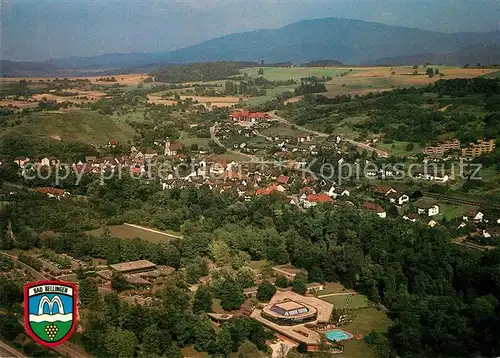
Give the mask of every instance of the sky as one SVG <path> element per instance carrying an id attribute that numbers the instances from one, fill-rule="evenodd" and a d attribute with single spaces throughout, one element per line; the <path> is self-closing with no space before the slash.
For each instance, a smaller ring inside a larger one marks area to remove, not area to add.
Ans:
<path id="1" fill-rule="evenodd" d="M 0 40 L 0 59 L 19 61 L 42 61 L 47 59 L 74 56 L 89 56 L 107 53 L 164 52 L 188 46 L 231 33 L 267 28 L 277 28 L 299 20 L 329 17 L 357 19 L 445 32 L 477 32 L 499 30 L 500 0 L 255 0 L 0 0 L 1 10 Z"/>

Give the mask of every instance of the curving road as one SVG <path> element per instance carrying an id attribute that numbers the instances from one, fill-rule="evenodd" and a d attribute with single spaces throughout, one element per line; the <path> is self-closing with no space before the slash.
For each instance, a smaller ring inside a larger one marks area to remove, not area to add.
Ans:
<path id="1" fill-rule="evenodd" d="M 284 118 L 278 116 L 272 112 L 267 113 L 274 119 L 280 122 L 296 128 L 302 131 L 310 133 L 320 137 L 328 137 L 329 134 L 317 131 L 312 130 L 307 128 L 293 123 Z M 368 151 L 372 151 L 376 152 L 378 156 L 386 159 L 390 155 L 385 151 L 372 147 L 364 143 L 358 142 L 351 139 L 343 138 L 348 142 L 353 144 L 360 148 L 365 149 Z"/>
<path id="2" fill-rule="evenodd" d="M 211 139 L 219 146 L 225 149 L 229 153 L 231 153 L 244 156 L 249 159 L 250 162 L 261 162 L 259 158 L 257 156 L 229 149 L 224 145 L 216 135 L 217 131 L 217 125 L 212 125 L 214 126 L 210 127 L 210 131 Z"/>

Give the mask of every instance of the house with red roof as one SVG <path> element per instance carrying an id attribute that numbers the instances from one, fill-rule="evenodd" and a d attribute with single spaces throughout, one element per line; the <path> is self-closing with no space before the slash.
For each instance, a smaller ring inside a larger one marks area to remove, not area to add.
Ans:
<path id="1" fill-rule="evenodd" d="M 63 189 L 56 188 L 50 187 L 42 187 L 38 188 L 30 189 L 30 191 L 38 192 L 38 193 L 46 195 L 50 198 L 54 198 L 59 199 L 70 193 L 68 193 Z"/>
<path id="2" fill-rule="evenodd" d="M 283 184 L 288 184 L 289 180 L 289 177 L 287 176 L 282 175 L 278 177 L 276 181 L 278 182 L 276 183 Z"/>
<path id="3" fill-rule="evenodd" d="M 384 208 L 383 208 L 379 205 L 373 202 L 367 202 L 363 204 L 363 209 L 364 209 L 371 212 L 376 214 L 380 217 L 382 218 L 386 218 L 387 216 L 387 214 Z"/>
<path id="4" fill-rule="evenodd" d="M 325 203 L 332 203 L 334 202 L 331 197 L 330 198 L 327 194 L 321 193 L 319 194 L 310 194 L 306 196 L 305 200 L 303 200 L 303 207 L 307 209 L 308 208 L 315 206 L 318 204 Z"/>
<path id="5" fill-rule="evenodd" d="M 229 118 L 234 121 L 246 124 L 251 124 L 255 123 L 259 121 L 265 121 L 271 118 L 268 113 L 262 112 L 237 111 L 230 113 Z"/>

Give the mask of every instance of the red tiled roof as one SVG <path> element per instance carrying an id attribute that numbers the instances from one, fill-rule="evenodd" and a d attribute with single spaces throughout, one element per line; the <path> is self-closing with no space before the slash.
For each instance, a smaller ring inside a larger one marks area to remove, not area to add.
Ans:
<path id="1" fill-rule="evenodd" d="M 51 187 L 39 187 L 41 188 L 37 188 L 31 189 L 34 191 L 43 194 L 48 194 L 56 196 L 62 196 L 65 192 L 65 190 Z"/>
<path id="2" fill-rule="evenodd" d="M 363 208 L 376 213 L 381 213 L 386 211 L 379 205 L 375 203 L 371 202 L 365 202 L 367 203 L 363 204 Z"/>
<path id="3" fill-rule="evenodd" d="M 380 186 L 375 188 L 375 192 L 379 193 L 380 194 L 385 194 L 392 189 L 389 187 L 382 187 Z"/>
<path id="4" fill-rule="evenodd" d="M 270 195 L 271 193 L 268 189 L 262 188 L 258 188 L 256 191 L 256 195 Z"/>
<path id="5" fill-rule="evenodd" d="M 234 119 L 245 118 L 243 119 L 252 118 L 261 118 L 261 119 L 265 118 L 269 118 L 269 116 L 267 113 L 263 112 L 255 112 L 241 111 L 237 111 L 230 114 L 230 117 Z"/>
<path id="6" fill-rule="evenodd" d="M 324 194 L 309 194 L 307 197 L 307 201 L 312 202 L 326 203 L 333 202 L 333 201 L 328 195 Z"/>
<path id="7" fill-rule="evenodd" d="M 283 184 L 287 184 L 289 180 L 289 177 L 287 176 L 282 175 L 277 178 L 277 182 Z"/>
<path id="8" fill-rule="evenodd" d="M 170 143 L 170 150 L 180 150 L 184 148 L 184 147 L 183 143 L 179 142 L 172 142 L 174 143 Z"/>

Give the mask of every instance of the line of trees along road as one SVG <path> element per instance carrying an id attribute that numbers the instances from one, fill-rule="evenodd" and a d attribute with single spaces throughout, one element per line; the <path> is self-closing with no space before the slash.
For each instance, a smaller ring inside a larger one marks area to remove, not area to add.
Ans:
<path id="1" fill-rule="evenodd" d="M 10 204 L 0 212 L 0 248 L 46 247 L 58 253 L 66 252 L 77 257 L 102 257 L 110 262 L 146 258 L 155 262 L 189 268 L 189 272 L 201 276 L 206 272 L 204 258 L 208 257 L 217 262 L 235 262 L 233 269 L 242 274 L 226 285 L 221 284 L 218 292 L 234 292 L 236 298 L 250 280 L 244 279 L 242 266 L 250 259 L 266 259 L 277 264 L 289 262 L 308 271 L 308 281 L 338 281 L 369 296 L 371 300 L 384 304 L 393 323 L 387 336 L 373 341 L 388 339 L 390 349 L 398 355 L 443 356 L 500 355 L 500 251 L 474 252 L 450 243 L 450 234 L 443 228 L 433 228 L 396 219 L 381 219 L 374 215 L 352 209 L 320 205 L 303 213 L 277 196 L 261 197 L 245 202 L 236 197 L 214 193 L 208 188 L 157 191 L 150 185 L 126 178 L 108 181 L 103 186 L 88 184 L 88 200 L 75 208 L 75 201 L 53 200 L 31 193 L 19 193 L 9 197 Z M 212 353 L 238 350 L 246 339 L 263 350 L 260 330 L 247 320 L 231 322 L 216 335 L 207 328 L 207 317 L 193 314 L 181 279 L 170 284 L 161 297 L 161 304 L 153 308 L 125 307 L 113 296 L 90 306 L 91 313 L 84 342 L 87 349 L 96 356 L 111 355 L 127 356 L 146 346 L 150 353 L 176 356 L 179 348 L 192 343 L 196 349 Z M 165 229 L 181 230 L 184 238 L 163 244 L 153 244 L 142 241 L 104 237 L 91 239 L 80 232 L 103 223 L 119 223 L 123 221 Z M 10 222 L 16 241 L 11 241 L 6 222 Z M 237 307 L 241 302 L 227 302 L 227 307 Z M 74 231 L 69 235 L 61 232 L 70 228 Z M 48 236 L 47 229 L 58 233 Z"/>

